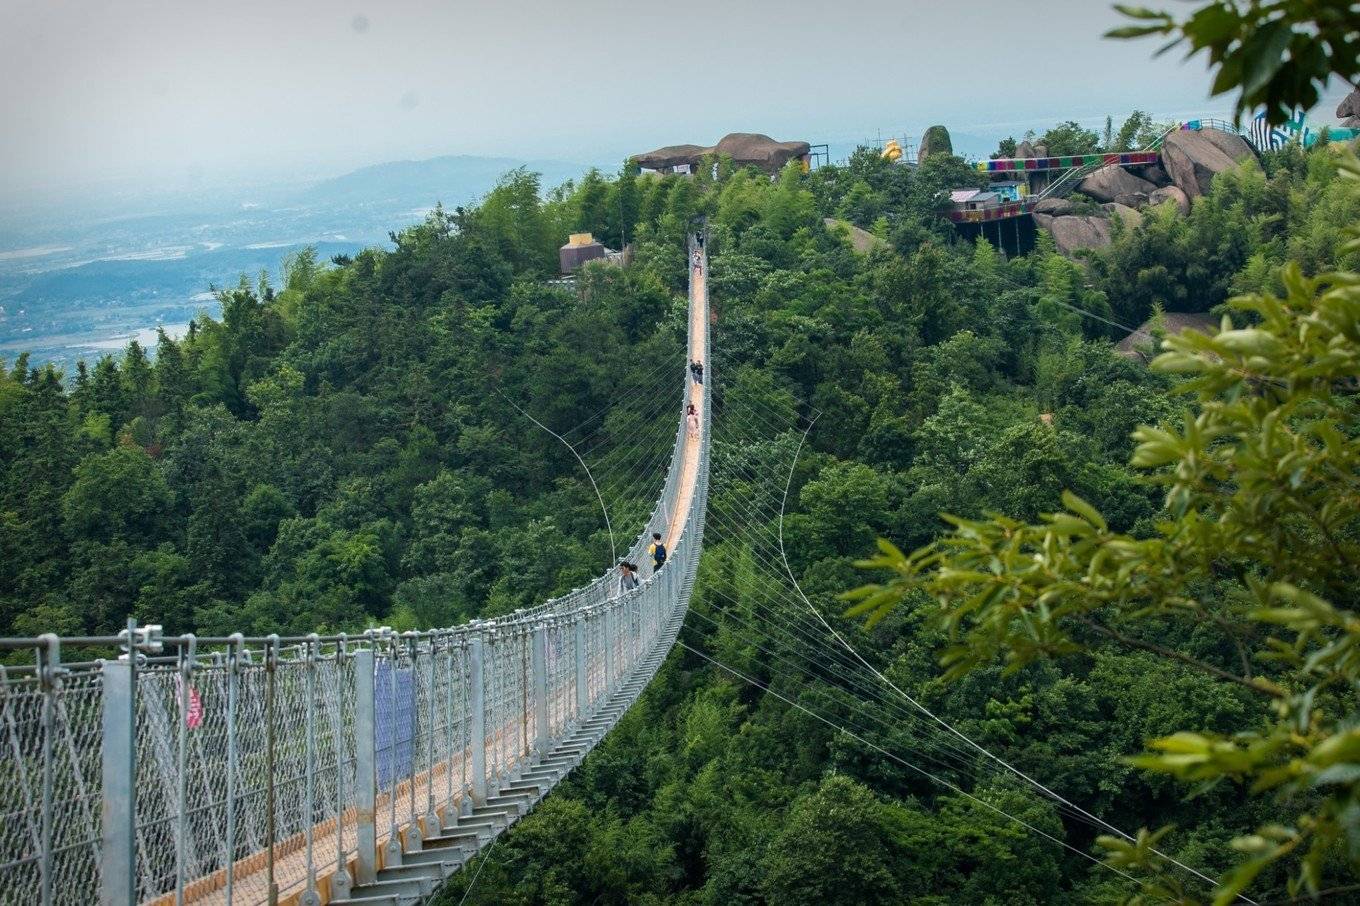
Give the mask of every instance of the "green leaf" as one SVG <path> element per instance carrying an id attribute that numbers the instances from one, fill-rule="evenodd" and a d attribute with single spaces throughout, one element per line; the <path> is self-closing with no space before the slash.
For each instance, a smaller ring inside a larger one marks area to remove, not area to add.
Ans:
<path id="1" fill-rule="evenodd" d="M 1114 4 L 1114 9 L 1126 17 L 1145 20 L 1172 21 L 1172 17 L 1166 11 L 1156 11 L 1143 7 L 1133 6 L 1125 4 Z"/>
<path id="2" fill-rule="evenodd" d="M 1124 26 L 1111 29 L 1104 33 L 1104 37 L 1112 39 L 1129 39 L 1141 37 L 1152 34 L 1165 33 L 1168 26 L 1155 25 L 1153 26 Z"/>
<path id="3" fill-rule="evenodd" d="M 1064 505 L 1070 510 L 1081 516 L 1087 521 L 1103 532 L 1107 530 L 1108 524 L 1098 510 L 1069 490 L 1064 490 L 1061 494 Z"/>
<path id="4" fill-rule="evenodd" d="M 1259 30 L 1247 41 L 1241 52 L 1244 60 L 1243 67 L 1242 92 L 1244 96 L 1253 96 L 1272 79 L 1284 63 L 1284 54 L 1292 38 L 1292 29 L 1281 20 L 1270 24 Z"/>

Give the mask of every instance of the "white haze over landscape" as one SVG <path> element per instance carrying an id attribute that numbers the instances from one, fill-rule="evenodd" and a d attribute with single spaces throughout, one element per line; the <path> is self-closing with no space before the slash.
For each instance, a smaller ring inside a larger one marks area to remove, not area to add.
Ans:
<path id="1" fill-rule="evenodd" d="M 672 6 L 579 0 L 575 3 L 306 0 L 111 0 L 0 0 L 0 123 L 0 360 L 32 348 L 36 358 L 67 363 L 163 325 L 179 328 L 201 308 L 213 308 L 207 289 L 277 266 L 287 252 L 314 243 L 325 257 L 386 241 L 388 231 L 419 220 L 436 200 L 451 205 L 475 200 L 507 169 L 526 163 L 554 185 L 594 164 L 613 171 L 628 154 L 676 142 L 712 143 L 728 131 L 754 131 L 830 145 L 834 159 L 879 136 L 913 139 L 934 122 L 949 126 L 959 152 L 982 157 L 1002 138 L 1071 118 L 1095 127 L 1139 107 L 1164 120 L 1224 112 L 1225 102 L 1205 97 L 1205 65 L 1170 55 L 1153 61 L 1154 42 L 1112 42 L 1099 36 L 1121 20 L 1105 1 L 1055 0 L 1020 14 L 1012 1 L 856 0 L 841 4 L 701 0 Z M 1335 97 L 1317 111 L 1328 121 Z"/>

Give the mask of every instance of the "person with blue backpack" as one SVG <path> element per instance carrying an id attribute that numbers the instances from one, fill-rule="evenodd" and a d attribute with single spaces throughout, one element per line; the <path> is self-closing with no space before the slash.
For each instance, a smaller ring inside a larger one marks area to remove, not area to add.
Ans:
<path id="1" fill-rule="evenodd" d="M 654 569 L 654 574 L 660 570 L 665 563 L 667 558 L 667 552 L 666 547 L 662 541 L 662 537 L 660 533 L 654 532 L 652 536 L 653 541 L 647 550 L 653 559 Z"/>

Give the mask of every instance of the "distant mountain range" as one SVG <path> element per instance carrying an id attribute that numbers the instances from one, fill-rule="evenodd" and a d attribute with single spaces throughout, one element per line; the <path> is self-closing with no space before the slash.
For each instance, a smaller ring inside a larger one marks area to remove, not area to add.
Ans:
<path id="1" fill-rule="evenodd" d="M 356 204 L 366 205 L 399 200 L 427 204 L 441 201 L 447 206 L 467 203 L 483 195 L 505 173 L 521 166 L 542 175 L 545 189 L 578 177 L 589 165 L 549 160 L 522 161 L 516 159 L 451 155 L 416 161 L 397 161 L 368 166 L 334 178 L 324 180 L 302 190 L 297 196 L 300 201 L 329 205 Z"/>
<path id="2" fill-rule="evenodd" d="M 474 201 L 488 192 L 505 173 L 522 166 L 541 173 L 546 188 L 581 175 L 591 164 L 492 157 L 446 156 L 425 160 L 382 163 L 302 186 L 244 190 L 235 198 L 218 190 L 211 201 L 194 195 L 131 198 L 121 217 L 101 208 L 68 202 L 0 214 L 0 359 L 11 359 L 21 351 L 31 351 L 34 365 L 49 360 L 69 369 L 75 360 L 120 345 L 116 340 L 152 330 L 159 325 L 181 325 L 203 310 L 216 311 L 208 289 L 234 284 L 243 273 L 253 280 L 263 269 L 277 275 L 283 257 L 300 248 L 314 244 L 323 258 L 388 242 L 388 233 L 421 220 L 437 202 L 452 207 Z"/>

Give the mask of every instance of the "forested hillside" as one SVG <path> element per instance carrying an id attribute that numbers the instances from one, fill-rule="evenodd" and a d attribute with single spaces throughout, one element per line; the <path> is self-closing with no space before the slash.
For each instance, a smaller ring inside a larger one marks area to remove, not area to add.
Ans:
<path id="1" fill-rule="evenodd" d="M 1112 353 L 1110 341 L 1163 305 L 1182 311 L 1216 311 L 1232 292 L 1280 288 L 1277 265 L 1295 260 L 1309 273 L 1349 263 L 1342 227 L 1354 219 L 1355 196 L 1338 177 L 1330 150 L 1269 156 L 1260 168 L 1225 175 L 1187 219 L 1160 211 L 1095 257 L 1077 263 L 1055 255 L 1043 239 L 1029 257 L 1004 262 L 991 247 L 954 244 L 927 211 L 935 189 L 969 177 L 954 161 L 934 159 L 912 175 L 867 153 L 804 178 L 790 170 L 775 184 L 739 173 L 708 189 L 718 364 L 725 381 L 763 387 L 765 412 L 778 414 L 794 400 L 821 413 L 795 471 L 784 533 L 794 573 L 819 610 L 900 687 L 971 738 L 1120 829 L 1178 825 L 1164 851 L 1212 877 L 1228 871 L 1243 858 L 1229 842 L 1278 817 L 1278 805 L 1222 783 L 1187 799 L 1185 786 L 1126 763 L 1150 739 L 1189 727 L 1228 734 L 1255 724 L 1260 709 L 1251 692 L 1130 644 L 1096 644 L 1084 658 L 1034 663 L 1012 674 L 986 661 L 960 682 L 944 683 L 936 659 L 949 638 L 925 607 L 901 608 L 866 636 L 858 622 L 838 622 L 839 594 L 865 580 L 853 564 L 880 534 L 909 549 L 942 535 L 941 511 L 974 518 L 995 510 L 1024 521 L 1058 508 L 1065 488 L 1102 510 L 1113 528 L 1147 537 L 1163 517 L 1163 488 L 1129 467 L 1135 426 L 1178 417 L 1187 406 L 1173 379 Z M 844 695 L 847 680 L 786 636 L 799 622 L 793 604 L 764 605 L 727 539 L 709 543 L 702 583 L 681 640 L 771 689 L 767 693 L 691 651 L 674 657 L 647 696 L 574 777 L 487 857 L 468 902 L 1031 903 L 1110 902 L 1137 891 L 1129 881 L 1086 858 L 1100 829 L 1032 793 L 975 754 L 953 762 L 947 745 L 870 696 Z M 1208 630 L 1158 623 L 1140 637 L 1218 658 Z M 874 229 L 891 247 L 862 257 L 819 222 L 826 215 Z M 886 755 L 903 751 L 961 789 L 954 793 Z M 790 451 L 804 425 L 773 416 Z M 1208 898 L 1208 884 L 1182 876 L 1186 896 Z M 459 902 L 471 873 L 456 877 L 444 902 Z M 1263 889 L 1283 890 L 1285 870 L 1263 873 Z M 839 731 L 790 703 L 838 716 Z M 977 801 L 1026 822 L 1029 831 Z"/>
<path id="2" fill-rule="evenodd" d="M 565 433 L 617 405 L 621 415 L 595 430 L 598 443 L 669 446 L 682 371 L 686 229 L 701 214 L 710 230 L 717 380 L 771 415 L 769 441 L 787 467 L 810 414 L 821 413 L 793 472 L 783 533 L 793 573 L 816 607 L 898 685 L 1014 765 L 1122 829 L 1178 824 L 1171 851 L 1211 875 L 1236 863 L 1227 841 L 1272 818 L 1272 804 L 1217 785 L 1188 800 L 1184 785 L 1125 764 L 1151 738 L 1188 727 L 1232 733 L 1253 721 L 1252 693 L 1127 644 L 1095 644 L 1085 656 L 1005 672 L 991 663 L 948 685 L 936 664 L 944 630 L 917 610 L 902 608 L 867 634 L 837 595 L 865 581 L 854 565 L 881 535 L 908 549 L 935 540 L 947 527 L 938 513 L 1035 519 L 1070 489 L 1135 537 L 1154 533 L 1165 493 L 1129 468 L 1135 426 L 1179 417 L 1177 380 L 1113 352 L 1111 343 L 1157 310 L 1212 311 L 1236 291 L 1282 290 L 1278 265 L 1291 260 L 1308 273 L 1350 264 L 1341 229 L 1359 218 L 1360 203 L 1338 178 L 1333 148 L 1269 154 L 1260 168 L 1225 174 L 1185 219 L 1164 208 L 1085 261 L 1064 259 L 1041 237 L 1034 254 L 1007 260 L 987 243 L 960 243 L 933 210 L 937 191 L 978 178 L 955 157 L 929 157 L 918 170 L 891 165 L 866 148 L 844 164 L 769 178 L 724 164 L 695 178 L 590 174 L 544 198 L 532 173 L 513 172 L 475 208 L 442 211 L 394 237 L 397 248 L 323 262 L 302 253 L 279 274 L 222 293 L 222 321 L 200 319 L 181 343 L 163 337 L 152 357 L 136 346 L 70 376 L 12 361 L 0 376 L 0 632 L 14 635 L 116 632 L 127 616 L 206 634 L 363 630 L 365 626 L 428 627 L 508 612 L 579 584 L 608 566 L 609 543 L 592 489 L 569 452 L 525 421 L 508 399 Z M 830 675 L 783 666 L 766 655 L 753 628 L 768 618 L 742 601 L 740 536 L 715 537 L 682 641 L 769 684 L 769 694 L 687 650 L 674 653 L 649 691 L 587 763 L 487 855 L 468 903 L 1070 903 L 1117 900 L 1135 888 L 1087 858 L 1098 831 L 976 763 L 946 765 L 946 776 L 969 796 L 928 782 L 865 742 L 788 704 L 816 701 L 851 725 L 862 719 Z M 574 289 L 550 284 L 558 246 L 575 230 L 636 248 L 629 267 L 591 266 Z M 644 482 L 606 487 L 616 527 L 630 538 L 653 496 Z M 831 218 L 872 230 L 883 246 L 861 255 Z M 1071 846 L 1067 850 L 977 804 L 980 798 Z M 459 903 L 472 870 L 452 880 L 444 902 Z M 911 747 L 908 723 L 883 737 Z M 1198 645 L 1194 629 L 1167 644 Z"/>

